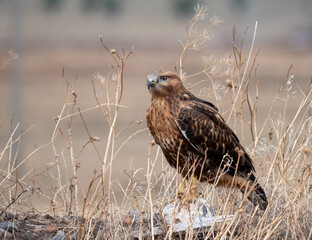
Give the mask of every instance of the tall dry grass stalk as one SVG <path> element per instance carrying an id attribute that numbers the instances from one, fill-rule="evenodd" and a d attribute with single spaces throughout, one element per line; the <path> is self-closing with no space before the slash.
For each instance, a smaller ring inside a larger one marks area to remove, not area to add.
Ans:
<path id="1" fill-rule="evenodd" d="M 159 148 L 150 143 L 147 160 L 146 178 L 139 177 L 139 169 L 124 173 L 129 176 L 129 184 L 125 186 L 113 181 L 112 169 L 118 153 L 134 136 L 146 128 L 130 134 L 123 143 L 117 145 L 116 140 L 121 132 L 115 132 L 120 109 L 126 106 L 120 105 L 123 94 L 124 69 L 133 49 L 128 54 L 123 50 L 119 52 L 106 46 L 101 36 L 100 41 L 104 49 L 111 58 L 113 63 L 106 76 L 95 74 L 92 84 L 96 106 L 81 110 L 77 103 L 79 95 L 70 83 L 66 82 L 63 74 L 65 85 L 66 101 L 57 118 L 50 142 L 34 150 L 26 157 L 17 162 L 18 155 L 13 155 L 12 147 L 20 144 L 22 137 L 28 130 L 17 136 L 19 125 L 13 126 L 10 134 L 0 153 L 1 172 L 0 177 L 0 205 L 2 213 L 9 211 L 17 212 L 23 209 L 34 209 L 28 199 L 33 195 L 40 195 L 50 203 L 50 212 L 56 215 L 80 215 L 66 229 L 67 236 L 75 232 L 76 239 L 130 239 L 136 237 L 140 239 L 154 239 L 156 233 L 154 227 L 157 226 L 164 231 L 158 238 L 168 239 L 312 239 L 312 233 L 312 170 L 311 149 L 312 139 L 311 98 L 312 84 L 307 82 L 305 91 L 295 87 L 291 67 L 270 106 L 263 106 L 267 111 L 266 116 L 259 116 L 258 110 L 265 95 L 259 84 L 260 80 L 257 75 L 257 59 L 259 51 L 253 50 L 256 38 L 257 22 L 254 29 L 252 41 L 246 53 L 244 38 L 238 43 L 235 27 L 233 31 L 233 53 L 219 59 L 208 55 L 203 56 L 204 67 L 201 71 L 189 74 L 184 73 L 184 65 L 188 55 L 194 51 L 203 50 L 211 38 L 213 28 L 221 21 L 215 16 L 210 19 L 207 27 L 199 28 L 206 19 L 205 8 L 197 7 L 195 15 L 187 28 L 187 39 L 182 45 L 182 51 L 178 61 L 177 71 L 185 82 L 190 82 L 190 87 L 202 86 L 199 95 L 210 99 L 214 97 L 214 102 L 231 125 L 254 160 L 259 181 L 268 195 L 269 205 L 265 212 L 260 211 L 248 202 L 246 196 L 234 190 L 221 188 L 204 183 L 200 185 L 201 196 L 210 206 L 215 215 L 233 215 L 232 220 L 214 224 L 209 230 L 188 228 L 185 233 L 175 234 L 173 228 L 163 221 L 162 213 L 165 206 L 175 197 L 174 205 L 178 205 L 177 190 L 181 180 L 177 172 L 169 167 Z M 81 198 L 82 191 L 79 187 L 79 171 L 82 171 L 77 157 L 88 145 L 92 146 L 102 166 L 100 170 L 90 173 L 89 185 Z M 37 172 L 33 169 L 21 176 L 16 171 L 43 148 L 52 148 L 55 160 L 42 172 Z M 85 114 L 97 108 L 102 112 L 104 121 L 109 127 L 104 146 L 99 147 L 99 138 L 89 129 Z M 87 133 L 88 141 L 80 148 L 76 147 L 73 132 L 79 131 L 73 127 L 74 118 L 79 120 L 83 130 Z M 51 182 L 51 191 L 43 191 L 34 183 L 43 175 L 47 173 Z M 302 99 L 296 112 L 289 113 L 288 104 L 294 97 Z M 124 194 L 122 202 L 118 206 L 115 196 L 116 189 Z M 154 171 L 157 165 L 162 167 L 161 174 Z M 282 103 L 284 108 L 276 107 Z"/>

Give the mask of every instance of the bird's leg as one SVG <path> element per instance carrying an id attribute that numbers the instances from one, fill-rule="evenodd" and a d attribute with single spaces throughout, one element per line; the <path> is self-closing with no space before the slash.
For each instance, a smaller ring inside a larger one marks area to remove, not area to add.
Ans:
<path id="1" fill-rule="evenodd" d="M 181 198 L 185 195 L 185 179 L 183 179 L 179 187 L 178 192 L 178 197 Z"/>
<path id="2" fill-rule="evenodd" d="M 185 179 L 182 181 L 179 187 L 178 192 L 178 198 L 180 198 L 181 202 L 184 203 L 189 203 L 194 202 L 195 198 L 199 196 L 197 188 L 197 178 L 192 176 L 191 185 L 189 188 L 185 189 Z"/>
<path id="3" fill-rule="evenodd" d="M 199 197 L 199 195 L 197 187 L 197 178 L 198 177 L 194 176 L 193 175 L 192 180 L 190 191 L 190 198 L 193 202 L 195 198 L 198 197 Z"/>
<path id="4" fill-rule="evenodd" d="M 179 199 L 183 199 L 185 194 L 185 180 L 184 178 L 179 186 L 177 196 Z M 171 203 L 175 201 L 175 199 L 170 199 L 170 201 Z"/>

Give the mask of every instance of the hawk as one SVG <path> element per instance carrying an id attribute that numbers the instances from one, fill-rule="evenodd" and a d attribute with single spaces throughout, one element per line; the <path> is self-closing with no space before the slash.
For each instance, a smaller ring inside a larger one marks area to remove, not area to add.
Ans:
<path id="1" fill-rule="evenodd" d="M 178 172 L 186 179 L 193 177 L 193 181 L 208 182 L 219 186 L 230 187 L 235 187 L 249 194 L 248 199 L 256 206 L 263 210 L 267 208 L 268 202 L 264 191 L 257 181 L 254 174 L 255 170 L 252 160 L 241 144 L 238 138 L 225 121 L 218 111 L 218 109 L 211 103 L 196 97 L 184 87 L 182 81 L 176 74 L 169 71 L 158 71 L 147 76 L 147 84 L 151 97 L 151 104 L 146 113 L 147 126 L 156 143 L 161 147 L 164 155 L 171 167 L 177 168 Z M 184 180 L 181 187 L 184 188 Z"/>

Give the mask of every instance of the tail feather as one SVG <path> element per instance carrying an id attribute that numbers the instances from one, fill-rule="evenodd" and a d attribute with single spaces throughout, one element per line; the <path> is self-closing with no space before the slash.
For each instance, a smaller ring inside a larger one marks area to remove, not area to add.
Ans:
<path id="1" fill-rule="evenodd" d="M 252 190 L 247 197 L 255 206 L 259 206 L 260 209 L 264 211 L 265 211 L 268 205 L 268 201 L 265 193 L 261 186 L 257 183 L 255 185 L 255 189 Z M 245 193 L 245 189 L 241 189 L 242 193 Z"/>

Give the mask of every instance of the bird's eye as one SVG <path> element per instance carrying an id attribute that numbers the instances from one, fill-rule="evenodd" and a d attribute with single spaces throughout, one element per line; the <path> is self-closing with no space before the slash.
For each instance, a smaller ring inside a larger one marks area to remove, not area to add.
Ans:
<path id="1" fill-rule="evenodd" d="M 160 76 L 160 80 L 163 81 L 169 80 L 168 79 L 168 77 L 166 76 Z"/>

